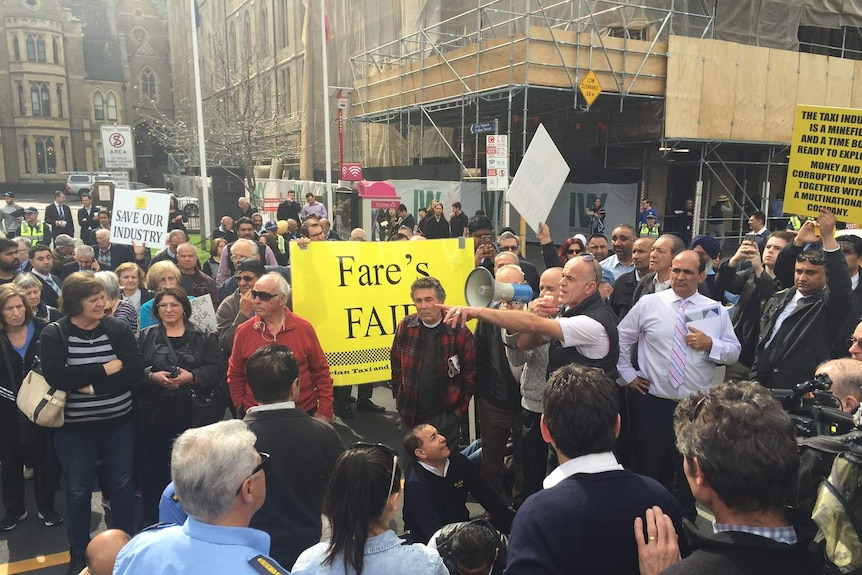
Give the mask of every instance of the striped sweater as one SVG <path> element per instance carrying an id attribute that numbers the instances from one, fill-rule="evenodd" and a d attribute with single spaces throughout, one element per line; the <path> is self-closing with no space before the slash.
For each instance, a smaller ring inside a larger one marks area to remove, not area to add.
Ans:
<path id="1" fill-rule="evenodd" d="M 79 330 L 67 317 L 46 327 L 42 335 L 41 354 L 43 373 L 51 385 L 69 392 L 65 412 L 65 425 L 63 429 L 78 430 L 98 429 L 105 425 L 113 425 L 129 419 L 132 408 L 132 390 L 143 378 L 143 360 L 127 323 L 107 316 L 94 331 Z M 124 366 L 117 374 L 106 376 L 103 365 L 113 359 L 120 359 Z M 77 393 L 77 389 L 92 384 L 95 395 Z"/>

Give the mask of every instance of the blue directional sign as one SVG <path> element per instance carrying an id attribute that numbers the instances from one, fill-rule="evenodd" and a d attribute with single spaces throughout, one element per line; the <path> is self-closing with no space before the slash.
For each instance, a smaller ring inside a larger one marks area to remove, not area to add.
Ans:
<path id="1" fill-rule="evenodd" d="M 487 122 L 475 123 L 470 126 L 470 131 L 473 135 L 491 132 L 495 130 L 495 121 L 489 121 Z"/>

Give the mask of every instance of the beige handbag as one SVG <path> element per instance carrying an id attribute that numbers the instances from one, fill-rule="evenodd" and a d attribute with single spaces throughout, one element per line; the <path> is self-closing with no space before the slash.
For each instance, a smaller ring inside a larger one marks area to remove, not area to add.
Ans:
<path id="1" fill-rule="evenodd" d="M 50 386 L 40 371 L 37 357 L 30 372 L 26 374 L 17 395 L 16 402 L 19 409 L 32 422 L 42 427 L 53 428 L 61 428 L 64 424 L 64 414 L 67 392 Z"/>

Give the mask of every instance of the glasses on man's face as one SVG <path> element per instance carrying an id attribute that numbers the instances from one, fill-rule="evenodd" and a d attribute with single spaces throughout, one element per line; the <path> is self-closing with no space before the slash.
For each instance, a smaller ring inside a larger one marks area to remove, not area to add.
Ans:
<path id="1" fill-rule="evenodd" d="M 234 277 L 239 284 L 241 282 L 250 283 L 257 279 L 255 276 L 247 275 L 235 275 Z"/>
<path id="2" fill-rule="evenodd" d="M 812 254 L 800 254 L 796 259 L 797 262 L 808 262 L 814 265 L 820 266 L 824 265 L 824 259 L 822 255 Z"/>
<path id="3" fill-rule="evenodd" d="M 255 290 L 251 290 L 252 299 L 256 298 L 261 300 L 263 302 L 268 302 L 280 294 L 274 294 Z"/>
<path id="4" fill-rule="evenodd" d="M 500 250 L 503 251 L 510 251 L 515 252 L 519 251 L 519 250 L 518 246 L 514 245 L 510 246 L 500 246 Z"/>
<path id="5" fill-rule="evenodd" d="M 382 443 L 356 442 L 350 447 L 355 448 L 362 448 L 366 449 L 371 448 L 375 448 L 380 450 L 392 457 L 392 465 L 389 489 L 387 493 L 387 498 L 391 495 L 393 490 L 398 459 L 397 452 L 388 446 Z"/>
<path id="6" fill-rule="evenodd" d="M 261 458 L 260 462 L 243 481 L 243 483 L 237 489 L 235 495 L 239 495 L 242 489 L 242 485 L 249 479 L 256 475 L 258 472 L 263 471 L 265 473 L 269 472 L 270 466 L 270 454 L 262 452 L 258 453 Z"/>
<path id="7" fill-rule="evenodd" d="M 855 346 L 862 348 L 862 340 L 860 340 L 854 337 L 853 337 L 846 339 L 846 343 L 848 347 L 849 348 Z"/>

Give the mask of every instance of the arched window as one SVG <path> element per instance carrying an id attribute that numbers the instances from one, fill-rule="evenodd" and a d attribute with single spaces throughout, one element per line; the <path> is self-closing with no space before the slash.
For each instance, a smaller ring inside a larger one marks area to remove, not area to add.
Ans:
<path id="1" fill-rule="evenodd" d="M 288 10 L 288 0 L 281 0 L 280 5 L 280 25 L 279 27 L 280 47 L 287 47 L 289 44 Z"/>
<path id="2" fill-rule="evenodd" d="M 52 43 L 52 47 L 53 63 L 58 64 L 59 62 L 59 46 L 57 38 L 53 38 Z"/>
<path id="3" fill-rule="evenodd" d="M 19 115 L 24 116 L 26 115 L 26 110 L 25 91 L 22 84 L 18 82 L 17 86 L 17 90 L 19 102 Z"/>
<path id="4" fill-rule="evenodd" d="M 44 36 L 39 35 L 36 40 L 37 62 L 46 62 L 46 48 Z"/>
<path id="5" fill-rule="evenodd" d="M 143 96 L 148 100 L 152 101 L 156 99 L 156 77 L 153 71 L 148 68 L 144 68 L 141 72 L 141 88 Z"/>
<path id="6" fill-rule="evenodd" d="M 59 118 L 63 118 L 64 111 L 63 110 L 63 84 L 58 84 L 56 88 L 57 106 L 57 114 Z"/>
<path id="7" fill-rule="evenodd" d="M 28 139 L 25 136 L 22 140 L 23 159 L 24 165 L 24 173 L 30 173 L 31 169 L 30 164 L 31 160 L 30 155 L 30 151 Z"/>
<path id="8" fill-rule="evenodd" d="M 56 173 L 56 152 L 54 148 L 54 141 L 52 137 L 37 137 L 35 141 L 36 149 L 37 173 Z"/>
<path id="9" fill-rule="evenodd" d="M 21 60 L 20 53 L 20 49 L 19 40 L 16 34 L 13 39 L 13 46 L 14 58 L 17 62 Z"/>
<path id="10" fill-rule="evenodd" d="M 236 53 L 237 51 L 237 39 L 236 26 L 234 22 L 231 22 L 229 30 L 228 47 L 228 60 L 230 69 L 236 69 L 237 61 Z"/>
<path id="11" fill-rule="evenodd" d="M 31 107 L 33 116 L 42 116 L 41 105 L 40 84 L 31 84 Z"/>
<path id="12" fill-rule="evenodd" d="M 94 116 L 95 120 L 99 121 L 103 121 L 105 119 L 104 108 L 104 102 L 101 93 L 97 91 L 94 95 Z"/>
<path id="13" fill-rule="evenodd" d="M 66 139 L 65 137 L 61 137 L 61 142 L 60 146 L 61 150 L 62 166 L 64 172 L 68 172 L 68 159 Z"/>
<path id="14" fill-rule="evenodd" d="M 32 35 L 28 35 L 26 39 L 26 45 L 27 57 L 28 61 L 36 61 L 37 58 L 36 53 L 36 40 Z"/>
<path id="15" fill-rule="evenodd" d="M 105 159 L 103 146 L 101 142 L 97 142 L 97 163 L 100 170 L 106 169 L 105 163 Z"/>
<path id="16" fill-rule="evenodd" d="M 250 63 L 252 50 L 251 29 L 250 15 L 248 11 L 246 11 L 243 23 L 243 47 L 245 62 Z"/>
<path id="17" fill-rule="evenodd" d="M 40 88 L 41 100 L 42 100 L 41 105 L 42 116 L 49 117 L 51 116 L 51 108 L 50 93 L 49 88 L 47 83 L 43 83 Z"/>
<path id="18" fill-rule="evenodd" d="M 260 44 L 260 54 L 267 54 L 268 42 L 268 23 L 266 6 L 261 6 L 259 35 L 258 33 Z"/>
<path id="19" fill-rule="evenodd" d="M 113 93 L 109 92 L 107 96 L 107 120 L 117 122 L 117 108 L 116 99 Z"/>

